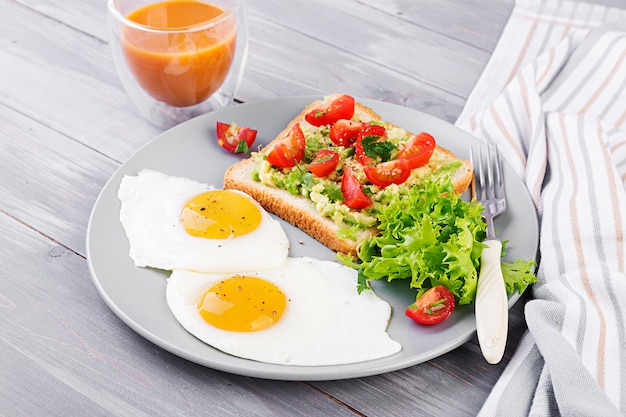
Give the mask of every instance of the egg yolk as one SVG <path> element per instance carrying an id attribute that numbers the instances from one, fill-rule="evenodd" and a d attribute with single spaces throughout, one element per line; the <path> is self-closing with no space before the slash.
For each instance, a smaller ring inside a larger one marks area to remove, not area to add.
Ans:
<path id="1" fill-rule="evenodd" d="M 235 276 L 216 283 L 203 294 L 198 301 L 197 308 L 203 319 L 209 324 L 221 329 L 240 332 L 249 332 L 261 330 L 272 326 L 281 318 L 286 306 L 286 298 L 283 292 L 272 283 L 260 278 L 248 276 Z"/>
<path id="2" fill-rule="evenodd" d="M 198 237 L 220 239 L 247 234 L 257 228 L 261 221 L 261 212 L 254 202 L 245 196 L 238 193 L 226 190 L 212 190 L 196 196 L 187 202 L 181 211 L 180 218 L 181 222 L 188 234 Z"/>

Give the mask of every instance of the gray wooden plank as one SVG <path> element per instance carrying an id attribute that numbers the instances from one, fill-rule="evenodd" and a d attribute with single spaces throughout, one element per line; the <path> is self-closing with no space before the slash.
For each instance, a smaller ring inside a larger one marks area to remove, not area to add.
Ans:
<path id="1" fill-rule="evenodd" d="M 269 56 L 284 56 L 283 64 L 295 66 L 293 74 L 298 74 L 298 65 L 304 70 L 317 71 L 317 77 L 325 71 L 330 77 L 339 76 L 347 79 L 360 72 L 363 60 L 368 60 L 378 68 L 415 79 L 415 84 L 423 83 L 462 97 L 467 96 L 488 58 L 488 53 L 480 49 L 415 25 L 412 21 L 368 7 L 356 7 L 350 2 L 339 2 L 331 0 L 281 2 L 276 0 L 263 2 L 260 12 L 253 5 L 249 9 L 252 18 L 259 15 L 265 22 L 264 29 L 268 27 L 268 15 L 272 22 L 290 28 L 294 33 L 294 37 L 284 38 L 274 45 L 285 49 L 282 54 Z M 309 51 L 310 41 L 305 43 L 297 38 L 297 34 L 314 39 L 326 47 L 321 51 Z M 377 78 L 375 72 L 364 82 L 378 84 L 389 77 Z M 302 44 L 307 44 L 307 51 L 301 55 Z M 313 79 L 311 75 L 303 74 L 303 80 Z M 305 62 L 292 62 L 303 58 Z M 305 60 L 310 55 L 310 61 Z"/>
<path id="2" fill-rule="evenodd" d="M 0 210 L 16 218 L 78 253 L 85 254 L 85 232 L 92 207 L 100 190 L 108 178 L 120 164 L 76 141 L 47 127 L 37 123 L 33 123 L 31 119 L 6 107 L 0 107 L 0 147 L 2 151 L 0 158 Z"/>
<path id="3" fill-rule="evenodd" d="M 11 81 L 0 83 L 0 92 L 3 104 L 48 127 L 120 161 L 124 160 L 160 131 L 140 118 L 121 87 L 113 68 L 108 45 L 100 40 L 84 34 L 58 21 L 11 2 L 0 1 L 0 15 L 12 16 L 0 25 L 0 38 L 7 40 L 0 49 L 0 79 Z"/>
<path id="4" fill-rule="evenodd" d="M 455 120 L 462 107 L 463 99 L 454 94 L 424 83 L 411 76 L 400 73 L 391 68 L 381 67 L 370 59 L 342 52 L 324 42 L 311 42 L 305 34 L 286 30 L 283 26 L 266 21 L 263 41 L 251 45 L 251 54 L 239 96 L 242 100 L 247 101 L 276 96 L 284 96 L 310 94 L 348 93 L 355 96 L 383 100 L 392 100 L 409 107 L 424 111 L 450 121 Z M 293 53 L 303 42 L 308 45 L 306 53 Z M 252 23 L 260 18 L 254 15 L 250 17 Z M 286 60 L 277 60 L 275 56 L 284 56 Z M 320 61 L 319 56 L 327 57 Z"/>
<path id="5" fill-rule="evenodd" d="M 443 36 L 451 38 L 488 52 L 493 50 L 510 14 L 513 7 L 514 0 L 470 0 L 466 1 L 450 0 L 427 0 L 393 1 L 361 0 L 361 2 L 384 13 L 388 14 Z"/>
<path id="6" fill-rule="evenodd" d="M 84 33 L 103 40 L 107 39 L 106 17 L 107 5 L 107 0 L 82 0 L 79 2 L 71 2 L 64 0 L 15 0 L 12 2 L 21 4 L 23 7 L 48 18 L 62 23 Z"/>

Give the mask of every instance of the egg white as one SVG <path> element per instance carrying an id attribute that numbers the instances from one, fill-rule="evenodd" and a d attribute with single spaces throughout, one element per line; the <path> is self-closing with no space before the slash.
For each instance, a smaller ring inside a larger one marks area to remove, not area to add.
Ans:
<path id="1" fill-rule="evenodd" d="M 271 268 L 283 263 L 288 255 L 289 242 L 285 233 L 278 221 L 271 217 L 258 203 L 245 193 L 232 190 L 248 197 L 258 207 L 262 214 L 262 219 L 258 228 L 247 234 L 225 239 L 209 239 L 189 235 L 179 220 L 181 209 L 194 196 L 216 188 L 187 178 L 169 176 L 160 172 L 145 169 L 139 172 L 137 176 L 123 176 L 118 192 L 118 197 L 121 202 L 120 219 L 130 244 L 129 254 L 136 266 L 169 270 L 176 269 L 184 269 L 201 272 L 241 272 Z"/>
<path id="2" fill-rule="evenodd" d="M 233 274 L 204 274 L 178 270 L 173 271 L 167 283 L 166 297 L 170 310 L 184 328 L 202 341 L 224 352 L 240 357 L 267 363 L 304 366 L 338 365 L 373 360 L 391 355 L 401 350 L 401 345 L 389 337 L 386 331 L 391 313 L 391 306 L 369 290 L 358 294 L 356 290 L 357 272 L 352 269 L 334 262 L 322 261 L 310 258 L 287 258 L 284 264 L 272 269 L 244 274 L 265 279 L 280 288 L 288 300 L 286 309 L 279 321 L 270 328 L 254 332 L 226 331 L 213 326 L 203 320 L 196 307 L 198 300 L 207 289 L 221 280 L 233 276 Z"/>

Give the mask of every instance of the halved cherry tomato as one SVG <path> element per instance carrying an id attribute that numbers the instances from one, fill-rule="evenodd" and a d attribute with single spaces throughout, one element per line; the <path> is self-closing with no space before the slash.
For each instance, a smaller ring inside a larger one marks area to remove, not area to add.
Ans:
<path id="1" fill-rule="evenodd" d="M 418 323 L 428 325 L 437 324 L 447 319 L 453 313 L 455 306 L 455 302 L 453 294 L 443 286 L 439 285 L 429 289 L 420 296 L 415 303 L 407 307 L 405 314 Z"/>
<path id="2" fill-rule="evenodd" d="M 330 139 L 337 145 L 347 147 L 352 146 L 357 139 L 358 135 L 366 124 L 366 123 L 344 119 L 340 119 L 331 126 L 330 133 Z"/>
<path id="3" fill-rule="evenodd" d="M 369 196 L 364 193 L 361 188 L 361 185 L 348 166 L 346 166 L 343 174 L 341 186 L 341 191 L 344 197 L 344 204 L 352 209 L 361 209 L 369 207 L 373 204 Z"/>
<path id="4" fill-rule="evenodd" d="M 365 152 L 362 141 L 367 138 L 374 137 L 373 141 L 381 141 L 385 140 L 387 136 L 387 132 L 385 127 L 379 125 L 371 124 L 366 124 L 358 134 L 355 146 L 355 155 L 357 159 L 363 166 L 370 165 L 377 162 L 375 159 L 367 155 Z"/>
<path id="5" fill-rule="evenodd" d="M 409 140 L 398 155 L 398 159 L 407 159 L 410 163 L 411 169 L 417 168 L 423 166 L 429 161 L 436 146 L 435 139 L 429 134 L 425 132 L 422 132 L 417 135 L 415 135 L 411 138 Z"/>
<path id="6" fill-rule="evenodd" d="M 306 166 L 312 173 L 318 177 L 325 177 L 329 175 L 334 171 L 338 164 L 340 159 L 340 155 L 336 152 L 328 149 L 323 149 L 318 151 L 315 156 L 311 163 Z"/>
<path id="7" fill-rule="evenodd" d="M 291 130 L 283 140 L 276 144 L 268 154 L 266 159 L 273 165 L 280 168 L 293 168 L 299 161 L 303 159 L 305 150 L 306 142 L 305 137 L 298 123 L 293 125 Z"/>
<path id="8" fill-rule="evenodd" d="M 235 153 L 249 153 L 249 150 L 255 139 L 258 131 L 244 126 L 238 126 L 234 123 L 229 124 L 216 121 L 216 133 L 218 141 L 218 144 L 228 151 Z"/>
<path id="9" fill-rule="evenodd" d="M 327 105 L 325 107 L 317 108 L 309 112 L 305 116 L 305 120 L 312 125 L 317 127 L 325 125 L 331 125 L 341 119 L 351 119 L 354 113 L 355 105 L 355 100 L 351 96 L 345 95 L 341 95 L 333 100 Z"/>
<path id="10" fill-rule="evenodd" d="M 371 183 L 380 187 L 386 187 L 392 184 L 402 184 L 407 180 L 411 173 L 411 168 L 408 159 L 397 159 L 394 160 L 364 167 L 364 173 Z"/>

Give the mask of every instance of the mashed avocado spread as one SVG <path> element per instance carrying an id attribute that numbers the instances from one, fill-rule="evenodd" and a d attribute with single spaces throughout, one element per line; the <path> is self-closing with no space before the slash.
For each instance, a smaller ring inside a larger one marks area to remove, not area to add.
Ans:
<path id="1" fill-rule="evenodd" d="M 267 152 L 253 153 L 252 157 L 256 159 L 258 169 L 254 175 L 255 179 L 268 186 L 277 187 L 288 191 L 292 194 L 309 198 L 322 215 L 331 219 L 340 227 L 342 237 L 351 238 L 353 229 L 366 229 L 377 225 L 377 215 L 382 207 L 397 199 L 401 199 L 414 186 L 421 184 L 426 180 L 445 177 L 461 166 L 461 162 L 447 158 L 442 153 L 434 152 L 427 164 L 421 167 L 413 169 L 408 179 L 400 185 L 392 184 L 384 188 L 370 183 L 365 176 L 362 165 L 356 160 L 354 147 L 338 146 L 331 141 L 328 126 L 315 127 L 301 122 L 301 127 L 306 139 L 305 157 L 292 168 L 278 168 L 270 164 L 266 159 Z M 341 182 L 344 166 L 349 166 L 361 184 L 363 192 L 369 196 L 373 204 L 369 207 L 359 210 L 351 209 L 343 203 L 344 198 L 341 191 Z M 325 177 L 317 177 L 307 167 L 315 157 L 316 153 L 323 149 L 329 149 L 340 154 L 340 163 L 332 174 Z M 375 122 L 387 128 L 387 141 L 398 151 L 410 138 L 409 134 L 402 129 L 389 126 L 381 122 Z"/>

